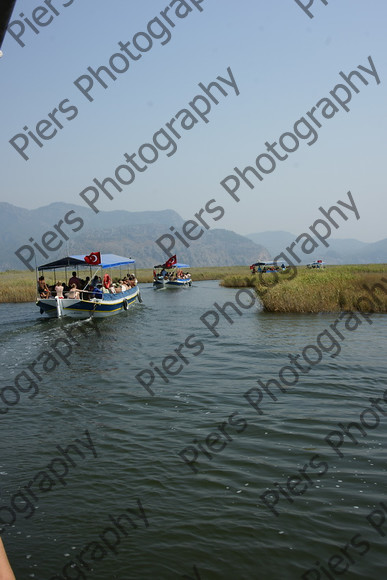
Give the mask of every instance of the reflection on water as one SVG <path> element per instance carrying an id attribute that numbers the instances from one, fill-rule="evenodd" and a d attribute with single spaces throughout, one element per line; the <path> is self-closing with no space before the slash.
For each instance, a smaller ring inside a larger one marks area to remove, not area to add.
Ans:
<path id="1" fill-rule="evenodd" d="M 146 284 L 142 290 L 143 304 L 109 320 L 73 322 L 40 319 L 38 309 L 32 305 L 0 305 L 2 329 L 0 354 L 2 397 L 1 431 L 0 482 L 3 537 L 18 578 L 165 579 L 187 577 L 207 579 L 298 579 L 310 568 L 308 578 L 328 578 L 347 571 L 350 578 L 384 579 L 383 536 L 366 518 L 385 498 L 385 448 L 387 402 L 382 398 L 385 391 L 385 315 L 373 315 L 373 325 L 363 324 L 340 340 L 340 350 L 324 351 L 321 361 L 297 379 L 294 385 L 284 387 L 279 372 L 308 346 L 317 344 L 317 336 L 335 322 L 337 315 L 268 315 L 255 305 L 238 313 L 229 307 L 216 326 L 218 337 L 199 319 L 205 313 L 235 299 L 236 292 L 207 281 L 188 289 L 155 291 Z M 64 464 L 53 464 L 59 470 L 69 468 L 65 483 L 42 483 L 39 496 L 26 486 L 58 456 L 58 445 L 63 449 L 84 437 L 87 429 L 94 444 L 97 457 L 86 451 L 84 459 L 73 448 Z M 75 560 L 90 542 L 102 542 L 101 535 L 116 517 L 126 513 L 138 526 L 132 526 L 104 536 L 117 542 L 117 550 L 89 551 Z M 17 375 L 27 368 L 39 388 L 35 397 L 24 379 L 18 402 L 12 393 Z M 134 377 L 146 369 L 149 381 L 153 373 L 152 397 Z M 68 352 L 63 359 L 51 349 L 59 338 L 67 336 L 72 352 L 57 342 L 57 351 Z M 373 405 L 370 399 L 378 400 L 377 419 L 361 412 Z M 138 499 L 143 508 L 150 527 L 140 522 Z M 342 433 L 331 437 L 343 457 L 325 440 L 330 432 Z M 352 437 L 343 430 L 351 421 L 361 426 L 351 428 Z M 186 347 L 186 339 L 202 344 L 202 348 Z M 23 487 L 26 497 L 14 495 Z M 58 360 L 50 363 L 47 352 Z M 282 376 L 291 383 L 289 371 Z M 12 511 L 18 516 L 12 526 Z"/>

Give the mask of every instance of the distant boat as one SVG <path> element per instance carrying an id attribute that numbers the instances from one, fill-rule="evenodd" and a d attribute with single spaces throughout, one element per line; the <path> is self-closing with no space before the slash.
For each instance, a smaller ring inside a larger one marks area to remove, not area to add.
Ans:
<path id="1" fill-rule="evenodd" d="M 310 269 L 324 269 L 325 267 L 325 262 L 321 261 L 323 260 L 318 260 L 311 263 L 307 264 L 307 268 Z"/>
<path id="2" fill-rule="evenodd" d="M 96 290 L 91 291 L 90 284 L 76 291 L 77 297 L 66 297 L 70 292 L 64 292 L 64 298 L 57 297 L 55 291 L 47 290 L 48 297 L 40 296 L 38 287 L 38 296 L 36 304 L 40 310 L 40 313 L 52 317 L 69 317 L 79 319 L 94 317 L 98 318 L 111 316 L 128 309 L 136 300 L 141 301 L 139 288 L 136 279 L 134 286 L 122 291 L 122 285 L 117 293 L 108 274 L 105 274 L 103 281 Z M 94 251 L 90 256 L 76 255 L 68 256 L 56 261 L 39 266 L 36 270 L 41 272 L 50 270 L 65 269 L 89 268 L 92 274 L 92 268 L 97 268 L 94 272 L 95 277 L 99 269 L 115 268 L 124 266 L 128 267 L 134 264 L 136 260 L 112 254 L 102 254 Z"/>
<path id="3" fill-rule="evenodd" d="M 252 274 L 259 273 L 274 272 L 276 271 L 285 270 L 286 268 L 285 264 L 281 263 L 280 267 L 277 262 L 271 261 L 268 262 L 260 261 L 251 265 L 250 268 Z"/>
<path id="4" fill-rule="evenodd" d="M 183 268 L 188 269 L 191 267 L 187 264 L 179 263 L 176 260 L 176 256 L 173 256 L 163 264 L 155 265 L 154 267 L 153 274 L 154 278 L 153 285 L 156 289 L 165 288 L 180 288 L 190 286 L 192 286 L 192 280 L 191 275 L 187 272 L 183 273 Z"/>

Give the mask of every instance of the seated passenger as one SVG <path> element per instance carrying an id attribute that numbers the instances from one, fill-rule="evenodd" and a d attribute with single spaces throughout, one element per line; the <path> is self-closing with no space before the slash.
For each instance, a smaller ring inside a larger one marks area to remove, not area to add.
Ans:
<path id="1" fill-rule="evenodd" d="M 101 283 L 100 278 L 96 275 L 92 278 L 91 284 L 93 287 L 93 288 L 97 287 L 97 285 Z"/>
<path id="2" fill-rule="evenodd" d="M 93 289 L 92 297 L 99 299 L 102 299 L 103 295 L 102 289 L 101 285 L 99 285 Z"/>
<path id="3" fill-rule="evenodd" d="M 58 281 L 55 286 L 56 296 L 63 299 L 63 292 L 64 288 L 60 281 Z"/>
<path id="4" fill-rule="evenodd" d="M 78 292 L 77 286 L 74 282 L 70 287 L 70 289 L 67 295 L 67 298 L 72 299 L 79 299 L 80 297 L 79 290 Z"/>
<path id="5" fill-rule="evenodd" d="M 90 283 L 87 288 L 87 290 L 84 290 L 81 295 L 81 299 L 88 300 L 90 300 L 93 296 L 93 292 L 94 288 Z"/>
<path id="6" fill-rule="evenodd" d="M 38 291 L 41 298 L 46 298 L 44 299 L 50 298 L 50 291 L 45 281 L 44 276 L 40 276 L 39 278 L 38 285 Z"/>
<path id="7" fill-rule="evenodd" d="M 68 285 L 69 283 L 70 289 L 74 283 L 75 284 L 77 288 L 81 288 L 81 283 L 79 279 L 76 275 L 76 272 L 74 271 L 72 272 L 72 276 L 70 279 Z"/>

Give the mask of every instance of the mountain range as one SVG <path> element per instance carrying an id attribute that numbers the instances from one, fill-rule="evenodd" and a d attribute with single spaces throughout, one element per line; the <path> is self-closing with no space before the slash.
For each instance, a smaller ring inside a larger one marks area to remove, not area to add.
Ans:
<path id="1" fill-rule="evenodd" d="M 368 243 L 360 241 L 356 239 L 327 239 L 328 247 L 321 245 L 312 253 L 304 257 L 301 263 L 308 263 L 318 259 L 321 259 L 329 264 L 352 264 L 383 263 L 387 263 L 387 238 L 373 243 Z M 274 257 L 286 250 L 287 246 L 297 239 L 297 235 L 284 231 L 265 231 L 267 232 L 248 234 L 247 237 L 257 244 L 263 244 L 268 250 L 271 256 Z"/>
<path id="2" fill-rule="evenodd" d="M 152 268 L 154 264 L 164 262 L 168 256 L 156 245 L 155 240 L 164 234 L 171 234 L 170 226 L 181 233 L 185 221 L 175 210 L 131 212 L 120 210 L 92 213 L 88 208 L 77 205 L 57 202 L 32 210 L 17 207 L 11 204 L 2 202 L 0 206 L 0 270 L 16 269 L 20 270 L 26 267 L 14 253 L 22 245 L 38 244 L 42 248 L 42 236 L 53 228 L 67 214 L 72 211 L 73 227 L 62 223 L 61 228 L 69 238 L 58 251 L 47 251 L 48 259 L 35 249 L 36 258 L 38 265 L 58 258 L 68 254 L 87 254 L 93 251 L 117 254 L 135 258 L 138 268 Z M 243 236 L 229 230 L 210 228 L 196 241 L 187 240 L 188 248 L 177 239 L 172 252 L 177 254 L 178 261 L 184 262 L 196 267 L 243 265 L 249 265 L 259 260 L 269 260 L 283 251 L 297 236 L 287 231 L 269 231 Z M 302 263 L 307 263 L 317 259 L 322 259 L 330 264 L 387 262 L 387 239 L 372 243 L 367 243 L 352 239 L 330 239 L 328 248 L 321 246 L 312 254 L 306 256 Z M 75 215 L 78 219 L 78 227 L 82 219 L 84 225 L 76 232 Z"/>
<path id="3" fill-rule="evenodd" d="M 7 203 L 0 203 L 0 270 L 27 268 L 14 252 L 24 245 L 29 245 L 35 252 L 38 265 L 55 260 L 66 255 L 89 253 L 93 251 L 116 254 L 135 258 L 137 268 L 151 268 L 156 264 L 164 262 L 168 256 L 156 245 L 155 240 L 167 233 L 171 234 L 169 227 L 173 226 L 179 232 L 185 221 L 179 214 L 172 210 L 136 212 L 120 211 L 101 212 L 97 214 L 82 206 L 56 202 L 46 206 L 32 210 L 17 207 Z M 198 267 L 203 266 L 224 266 L 238 264 L 250 264 L 259 259 L 265 260 L 270 257 L 266 249 L 262 246 L 245 237 L 224 229 L 210 229 L 204 233 L 200 239 L 189 242 L 187 249 L 178 239 L 172 253 L 176 253 L 179 261 Z M 57 252 L 48 252 L 48 259 L 32 246 L 35 242 L 42 248 L 42 236 L 49 231 L 55 231 L 54 224 L 58 224 L 62 218 L 61 228 L 69 238 Z M 74 212 L 72 216 L 73 226 L 63 224 L 63 217 L 70 212 Z M 76 232 L 75 216 L 84 222 L 83 227 Z M 23 251 L 22 255 L 27 257 L 28 251 Z M 34 267 L 34 259 L 30 263 Z"/>

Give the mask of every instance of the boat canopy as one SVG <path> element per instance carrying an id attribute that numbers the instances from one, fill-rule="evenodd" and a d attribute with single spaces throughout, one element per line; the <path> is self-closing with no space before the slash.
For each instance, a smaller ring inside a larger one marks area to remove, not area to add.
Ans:
<path id="1" fill-rule="evenodd" d="M 38 266 L 38 270 L 52 270 L 58 268 L 67 268 L 73 266 L 83 266 L 87 267 L 91 265 L 85 261 L 85 255 L 71 255 L 63 258 L 59 260 Z M 101 262 L 94 265 L 104 268 L 102 269 L 127 265 L 135 263 L 135 259 L 128 258 L 113 254 L 101 254 Z"/>
<path id="2" fill-rule="evenodd" d="M 259 262 L 252 264 L 252 266 L 250 267 L 257 266 L 276 266 L 279 264 L 276 262 L 272 261 L 270 262 Z"/>
<path id="3" fill-rule="evenodd" d="M 167 269 L 180 268 L 190 268 L 190 265 L 181 263 L 176 263 L 169 267 L 167 267 L 165 263 L 163 264 L 155 265 L 154 268 L 163 268 Z"/>

